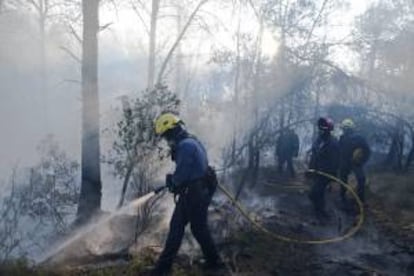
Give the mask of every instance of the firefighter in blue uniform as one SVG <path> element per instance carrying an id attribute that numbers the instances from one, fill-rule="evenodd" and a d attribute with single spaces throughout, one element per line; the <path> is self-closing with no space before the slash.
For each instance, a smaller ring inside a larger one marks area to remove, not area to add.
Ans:
<path id="1" fill-rule="evenodd" d="M 277 141 L 276 146 L 276 154 L 278 165 L 278 171 L 281 175 L 284 169 L 285 163 L 288 171 L 291 177 L 295 177 L 295 172 L 293 164 L 293 158 L 298 157 L 299 149 L 299 136 L 295 133 L 293 129 L 284 128 L 281 133 Z"/>
<path id="2" fill-rule="evenodd" d="M 311 151 L 311 156 L 309 168 L 318 171 L 334 176 L 337 175 L 339 164 L 339 148 L 337 139 L 331 133 L 334 128 L 334 124 L 331 119 L 322 117 L 318 120 L 317 125 L 319 131 L 319 135 L 315 142 L 313 143 Z M 325 176 L 314 174 L 307 174 L 312 178 L 313 182 L 309 196 L 313 204 L 316 216 L 319 220 L 323 221 L 329 218 L 328 214 L 325 209 L 325 192 L 327 187 L 331 180 Z"/>
<path id="3" fill-rule="evenodd" d="M 353 172 L 357 181 L 357 193 L 362 202 L 365 202 L 365 188 L 366 178 L 364 170 L 364 166 L 369 159 L 371 152 L 370 148 L 365 138 L 357 133 L 355 130 L 356 126 L 352 119 L 348 118 L 342 121 L 341 126 L 343 133 L 339 140 L 340 154 L 340 164 L 339 175 L 342 181 L 346 183 L 348 182 L 348 178 L 351 172 Z M 341 191 L 341 199 L 345 207 L 349 207 L 347 203 L 346 194 L 346 190 L 342 186 Z"/>
<path id="4" fill-rule="evenodd" d="M 186 131 L 181 120 L 175 115 L 171 113 L 164 113 L 157 118 L 155 122 L 155 132 L 167 141 L 171 149 L 172 159 L 177 165 L 173 174 L 168 174 L 166 178 L 166 183 L 169 190 L 178 198 L 170 223 L 170 228 L 164 249 L 159 258 L 153 271 L 152 275 L 166 275 L 170 273 L 173 261 L 179 250 L 183 238 L 186 225 L 189 223 L 191 228 L 192 233 L 199 244 L 206 261 L 204 266 L 208 269 L 217 269 L 223 266 L 209 230 L 207 222 L 207 218 L 208 208 L 217 183 L 214 171 L 208 164 L 208 160 L 206 151 L 202 144 L 193 136 Z"/>

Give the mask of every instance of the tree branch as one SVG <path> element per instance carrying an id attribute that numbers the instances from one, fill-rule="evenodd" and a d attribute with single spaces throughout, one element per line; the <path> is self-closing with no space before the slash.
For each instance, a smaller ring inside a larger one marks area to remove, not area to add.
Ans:
<path id="1" fill-rule="evenodd" d="M 64 46 L 60 46 L 59 48 L 69 55 L 71 57 L 77 62 L 80 64 L 82 63 L 81 57 L 80 59 L 75 53 L 74 53 L 69 49 Z"/>
<path id="2" fill-rule="evenodd" d="M 82 44 L 82 40 L 81 38 L 71 24 L 68 24 L 68 26 L 72 35 L 73 35 L 79 44 Z"/>
<path id="3" fill-rule="evenodd" d="M 317 16 L 314 21 L 310 30 L 307 37 L 305 45 L 307 46 L 309 42 L 315 28 L 320 19 L 321 15 L 324 10 L 326 5 L 329 0 L 324 0 L 324 1 L 321 7 Z"/>
<path id="4" fill-rule="evenodd" d="M 104 25 L 99 27 L 99 32 L 101 32 L 110 27 L 113 23 L 114 22 L 110 22 L 105 24 Z"/>
<path id="5" fill-rule="evenodd" d="M 27 0 L 28 2 L 34 6 L 36 10 L 40 13 L 42 12 L 40 7 L 38 3 L 37 3 L 33 0 Z"/>
<path id="6" fill-rule="evenodd" d="M 136 6 L 137 5 L 131 4 L 131 6 L 133 10 L 136 14 L 140 20 L 148 36 L 150 35 L 150 31 L 149 28 L 141 14 Z"/>
<path id="7" fill-rule="evenodd" d="M 157 84 L 160 85 L 165 71 L 168 63 L 172 56 L 175 50 L 184 36 L 191 23 L 198 11 L 203 5 L 209 1 L 210 0 L 201 0 L 194 10 L 191 14 L 183 29 L 177 38 L 174 44 L 171 48 L 162 64 L 157 80 Z"/>

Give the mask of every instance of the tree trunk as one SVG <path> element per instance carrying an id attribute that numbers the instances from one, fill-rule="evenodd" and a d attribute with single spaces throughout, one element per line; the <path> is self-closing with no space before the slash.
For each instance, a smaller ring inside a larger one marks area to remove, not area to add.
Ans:
<path id="1" fill-rule="evenodd" d="M 256 58 L 255 69 L 253 78 L 253 96 L 254 124 L 258 126 L 259 120 L 259 97 L 258 93 L 262 90 L 261 84 L 262 58 L 262 47 L 263 39 L 264 23 L 264 19 L 261 11 L 259 21 L 259 30 L 257 40 Z M 252 138 L 252 150 L 251 155 L 252 163 L 250 167 L 251 173 L 251 181 L 250 185 L 252 188 L 256 186 L 258 179 L 259 174 L 260 158 L 260 152 L 258 140 L 259 138 L 257 132 Z"/>
<path id="2" fill-rule="evenodd" d="M 409 152 L 405 163 L 404 168 L 407 171 L 409 169 L 412 162 L 414 158 L 414 131 L 412 127 L 410 126 L 408 126 L 409 131 L 411 136 L 411 147 Z"/>
<path id="3" fill-rule="evenodd" d="M 171 48 L 167 54 L 167 55 L 162 64 L 159 71 L 156 83 L 156 85 L 161 85 L 164 75 L 165 71 L 170 60 L 174 52 L 178 46 L 185 34 L 187 30 L 190 26 L 194 18 L 199 10 L 203 5 L 209 1 L 210 0 L 201 0 L 194 10 L 193 11 L 190 16 L 183 28 L 181 32 L 178 36 L 176 40 Z"/>
<path id="4" fill-rule="evenodd" d="M 315 92 L 316 92 L 315 106 L 314 109 L 314 115 L 315 121 L 318 117 L 319 118 L 321 110 L 320 101 L 321 92 L 319 88 L 317 88 Z M 319 132 L 317 127 L 315 123 L 316 122 L 312 122 L 313 127 L 312 140 L 313 141 L 315 141 L 317 139 L 318 133 Z"/>
<path id="5" fill-rule="evenodd" d="M 147 85 L 148 89 L 152 89 L 154 85 L 155 67 L 155 58 L 156 38 L 157 20 L 159 8 L 159 0 L 152 0 L 151 21 L 150 29 L 149 48 L 148 72 L 148 76 Z"/>
<path id="6" fill-rule="evenodd" d="M 392 139 L 391 145 L 389 149 L 385 163 L 386 166 L 389 167 L 398 172 L 402 171 L 403 167 L 402 161 L 403 155 L 404 138 L 403 129 L 402 130 L 400 126 L 397 126 L 393 134 Z"/>
<path id="7" fill-rule="evenodd" d="M 38 17 L 39 30 L 40 36 L 39 34 L 40 66 L 40 87 L 42 98 L 43 98 L 42 103 L 43 121 L 45 129 L 48 133 L 49 129 L 48 128 L 48 96 L 47 85 L 46 62 L 46 44 L 45 37 L 48 3 L 42 0 L 38 2 L 39 6 L 39 19 Z"/>
<path id="8" fill-rule="evenodd" d="M 232 142 L 231 163 L 234 163 L 236 158 L 236 147 L 237 143 L 236 139 L 239 128 L 239 101 L 240 79 L 240 74 L 241 52 L 240 50 L 241 46 L 240 39 L 241 35 L 240 31 L 241 19 L 241 3 L 239 6 L 238 19 L 238 23 L 236 39 L 236 57 L 234 85 L 234 108 L 235 112 L 234 113 L 233 133 Z"/>
<path id="9" fill-rule="evenodd" d="M 175 57 L 175 90 L 180 99 L 184 97 L 182 86 L 182 61 L 183 57 L 182 52 L 181 45 L 180 43 L 177 47 L 177 51 Z M 177 22 L 176 20 L 177 26 L 177 37 L 178 37 L 181 31 L 182 27 L 182 15 L 181 15 L 183 7 L 182 8 L 181 2 L 179 5 L 178 3 L 176 7 L 177 11 Z"/>
<path id="10" fill-rule="evenodd" d="M 82 140 L 81 179 L 82 181 L 77 216 L 79 222 L 83 223 L 90 219 L 93 214 L 100 210 L 101 198 L 100 158 L 99 125 L 99 108 L 98 85 L 98 41 L 97 37 L 99 29 L 99 0 L 82 0 L 83 20 L 82 69 Z"/>
<path id="11" fill-rule="evenodd" d="M 250 187 L 253 188 L 257 185 L 258 180 L 259 176 L 260 160 L 260 150 L 257 136 L 255 136 L 254 139 L 253 149 L 252 154 L 253 155 L 252 159 L 253 162 L 251 170 L 251 180 Z"/>
<path id="12" fill-rule="evenodd" d="M 414 158 L 414 138 L 412 138 L 411 144 L 411 148 L 406 160 L 405 167 L 406 172 L 408 169 L 409 171 L 409 169 Z"/>
<path id="13" fill-rule="evenodd" d="M 282 27 L 281 34 L 281 43 L 279 47 L 279 49 L 280 53 L 278 58 L 279 66 L 281 73 L 282 77 L 286 72 L 286 59 L 287 61 L 286 54 L 286 47 L 285 43 L 286 39 L 285 28 Z M 284 98 L 282 95 L 281 100 L 281 107 L 279 113 L 279 129 L 283 129 L 285 125 L 285 118 L 286 110 L 285 105 Z"/>

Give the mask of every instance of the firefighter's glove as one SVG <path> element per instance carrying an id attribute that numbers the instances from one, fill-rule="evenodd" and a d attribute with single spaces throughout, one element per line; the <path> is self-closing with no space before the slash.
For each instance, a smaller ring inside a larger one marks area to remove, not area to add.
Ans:
<path id="1" fill-rule="evenodd" d="M 363 162 L 364 154 L 362 149 L 361 148 L 357 148 L 353 153 L 352 160 L 355 165 L 359 165 Z"/>
<path id="2" fill-rule="evenodd" d="M 175 194 L 177 189 L 175 184 L 174 183 L 172 179 L 172 174 L 167 174 L 166 177 L 166 185 L 168 189 L 170 192 Z"/>

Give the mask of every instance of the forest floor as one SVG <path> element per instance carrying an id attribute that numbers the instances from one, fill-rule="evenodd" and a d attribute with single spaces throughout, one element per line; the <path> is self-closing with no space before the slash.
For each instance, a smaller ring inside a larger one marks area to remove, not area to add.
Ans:
<path id="1" fill-rule="evenodd" d="M 359 231 L 350 238 L 340 242 L 318 245 L 285 242 L 274 238 L 250 226 L 245 222 L 244 226 L 233 230 L 217 243 L 227 268 L 220 272 L 212 275 L 375 275 L 414 275 L 414 187 L 412 181 L 414 173 L 397 175 L 383 172 L 370 174 L 364 223 Z M 292 238 L 303 239 L 324 239 L 342 235 L 355 224 L 357 216 L 343 209 L 338 199 L 339 189 L 334 184 L 327 194 L 327 208 L 330 215 L 330 220 L 322 224 L 314 218 L 311 205 L 307 196 L 309 185 L 306 180 L 299 176 L 292 180 L 282 176 L 278 176 L 272 168 L 262 168 L 258 184 L 240 199 L 245 206 L 255 208 L 255 219 L 272 232 Z M 0 275 L 145 275 L 144 270 L 149 266 L 153 265 L 159 252 L 159 248 L 149 247 L 133 254 L 117 255 L 109 257 L 91 259 L 89 264 L 71 266 L 43 268 L 39 267 L 29 268 L 20 262 L 0 266 Z M 182 251 L 175 262 L 173 275 L 211 275 L 202 272 L 196 262 L 197 257 Z M 217 211 L 222 214 L 221 220 L 229 220 L 233 213 Z M 259 198 L 261 202 L 269 202 L 269 204 L 259 204 L 252 202 L 251 197 Z M 221 208 L 219 203 L 215 208 Z"/>

